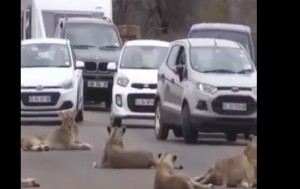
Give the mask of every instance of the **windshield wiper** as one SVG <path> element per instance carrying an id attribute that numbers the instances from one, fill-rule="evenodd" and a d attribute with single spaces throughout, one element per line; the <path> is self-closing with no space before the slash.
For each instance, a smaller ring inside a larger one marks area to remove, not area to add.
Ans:
<path id="1" fill-rule="evenodd" d="M 84 49 L 93 48 L 96 46 L 90 45 L 73 45 L 71 46 L 75 49 Z"/>
<path id="2" fill-rule="evenodd" d="M 120 48 L 120 46 L 114 45 L 107 45 L 105 46 L 100 46 L 99 49 L 113 49 Z"/>
<path id="3" fill-rule="evenodd" d="M 215 70 L 210 70 L 202 71 L 205 73 L 236 73 L 236 72 L 232 70 L 222 69 L 213 69 Z"/>
<path id="4" fill-rule="evenodd" d="M 253 72 L 253 69 L 246 69 L 242 70 L 236 73 L 240 74 L 251 73 Z"/>

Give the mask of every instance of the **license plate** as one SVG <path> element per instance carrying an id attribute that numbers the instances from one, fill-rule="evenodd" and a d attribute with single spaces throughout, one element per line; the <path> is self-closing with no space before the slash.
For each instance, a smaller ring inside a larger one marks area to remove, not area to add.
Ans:
<path id="1" fill-rule="evenodd" d="M 88 81 L 87 85 L 89 86 L 87 87 L 96 88 L 108 88 L 108 82 L 104 81 Z"/>
<path id="2" fill-rule="evenodd" d="M 46 103 L 51 102 L 51 96 L 29 96 L 29 99 L 28 99 L 30 103 Z"/>
<path id="3" fill-rule="evenodd" d="M 153 106 L 154 104 L 154 99 L 135 99 L 135 105 L 138 106 Z"/>
<path id="4" fill-rule="evenodd" d="M 243 103 L 223 103 L 223 110 L 238 111 L 247 111 L 247 104 Z"/>

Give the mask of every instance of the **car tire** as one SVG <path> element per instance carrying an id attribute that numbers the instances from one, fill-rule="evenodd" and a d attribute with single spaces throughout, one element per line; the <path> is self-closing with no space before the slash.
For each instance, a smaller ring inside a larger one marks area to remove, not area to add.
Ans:
<path id="1" fill-rule="evenodd" d="M 113 128 L 115 126 L 120 127 L 122 124 L 122 119 L 120 118 L 118 118 L 114 116 L 113 115 L 111 112 L 110 119 L 110 124 Z"/>
<path id="2" fill-rule="evenodd" d="M 174 136 L 178 138 L 183 136 L 183 133 L 181 128 L 175 127 L 177 128 L 173 128 L 173 132 Z"/>
<path id="3" fill-rule="evenodd" d="M 226 133 L 225 134 L 225 135 L 227 142 L 236 142 L 238 134 L 237 136 L 237 133 L 232 132 L 228 132 Z"/>
<path id="4" fill-rule="evenodd" d="M 159 100 L 156 104 L 155 117 L 155 130 L 154 128 L 156 139 L 159 140 L 167 140 L 169 133 L 169 129 L 168 125 L 166 125 L 163 121 L 161 111 L 161 103 Z"/>
<path id="5" fill-rule="evenodd" d="M 189 106 L 186 104 L 184 104 L 182 111 L 182 130 L 183 132 L 184 142 L 188 144 L 193 144 L 197 142 L 198 136 L 198 132 L 193 129 L 192 126 L 190 122 L 190 113 Z"/>

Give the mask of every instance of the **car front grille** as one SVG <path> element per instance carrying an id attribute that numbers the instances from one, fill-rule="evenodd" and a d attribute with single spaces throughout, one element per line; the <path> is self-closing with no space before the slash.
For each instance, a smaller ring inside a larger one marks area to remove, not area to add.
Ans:
<path id="1" fill-rule="evenodd" d="M 93 72 L 97 71 L 97 64 L 94 62 L 85 62 L 85 70 L 88 71 L 92 71 Z"/>
<path id="2" fill-rule="evenodd" d="M 109 71 L 107 69 L 107 64 L 109 63 L 105 62 L 85 62 L 85 71 L 90 72 L 105 72 Z"/>
<path id="3" fill-rule="evenodd" d="M 248 96 L 227 95 L 226 95 L 224 95 L 216 98 L 212 103 L 212 108 L 214 112 L 219 114 L 226 115 L 250 115 L 256 112 L 257 108 L 257 104 L 255 100 L 252 97 Z M 226 103 L 243 103 L 247 104 L 247 110 L 245 111 L 225 110 L 223 110 L 223 105 L 224 101 Z"/>
<path id="4" fill-rule="evenodd" d="M 107 68 L 107 64 L 109 63 L 105 62 L 100 62 L 98 65 L 98 71 L 100 72 L 104 72 L 108 71 Z"/>
<path id="5" fill-rule="evenodd" d="M 136 106 L 135 103 L 135 99 L 139 98 L 150 99 L 155 99 L 155 94 L 129 94 L 127 98 L 128 109 L 129 107 L 130 111 L 135 112 L 150 113 L 155 112 L 155 108 L 154 104 L 153 106 Z"/>
<path id="6" fill-rule="evenodd" d="M 131 85 L 133 88 L 142 89 L 146 88 L 153 89 L 157 89 L 157 84 L 148 84 L 138 83 L 134 83 Z"/>
<path id="7" fill-rule="evenodd" d="M 21 94 L 21 99 L 22 103 L 26 106 L 52 106 L 56 105 L 59 99 L 60 95 L 60 93 L 56 92 L 44 92 L 34 93 L 24 92 L 22 93 Z M 37 103 L 29 102 L 29 97 L 31 96 L 49 96 L 51 97 L 51 101 L 50 102 L 40 103 L 42 102 Z"/>

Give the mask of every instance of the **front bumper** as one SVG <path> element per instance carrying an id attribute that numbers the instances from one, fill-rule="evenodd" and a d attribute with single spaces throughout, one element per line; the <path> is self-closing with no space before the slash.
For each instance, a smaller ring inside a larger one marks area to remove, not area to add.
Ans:
<path id="1" fill-rule="evenodd" d="M 96 101 L 103 101 L 110 100 L 111 98 L 113 83 L 113 79 L 114 73 L 110 72 L 111 73 L 89 73 L 85 72 L 83 73 L 84 85 L 84 99 L 87 101 L 91 100 Z M 109 86 L 105 87 L 89 87 L 88 84 L 89 81 L 96 81 L 107 82 Z"/>
<path id="2" fill-rule="evenodd" d="M 139 89 L 128 87 L 124 88 L 117 85 L 116 84 L 113 88 L 112 103 L 112 107 L 111 112 L 113 116 L 117 118 L 128 119 L 153 119 L 155 116 L 155 106 L 135 106 L 134 103 L 134 99 L 138 98 L 142 98 L 153 99 L 153 103 L 155 98 L 156 93 L 156 89 Z M 116 101 L 116 97 L 118 94 L 121 98 L 122 104 L 121 106 L 117 105 Z"/>
<path id="3" fill-rule="evenodd" d="M 198 116 L 192 115 L 190 120 L 193 128 L 200 132 L 220 132 L 225 133 L 228 131 L 233 131 L 239 133 L 249 132 L 250 133 L 256 133 L 257 129 L 257 118 L 226 118 L 214 117 Z"/>
<path id="4" fill-rule="evenodd" d="M 67 90 L 61 89 L 45 89 L 41 91 L 38 91 L 33 89 L 27 90 L 28 89 L 24 90 L 21 89 L 21 122 L 26 121 L 59 121 L 58 112 L 62 110 L 76 110 L 77 98 L 77 92 L 75 88 L 72 89 Z M 38 104 L 34 104 L 27 101 L 29 95 L 36 95 L 34 96 L 45 95 L 50 95 L 51 97 L 51 101 L 52 102 L 44 104 L 42 103 Z"/>

